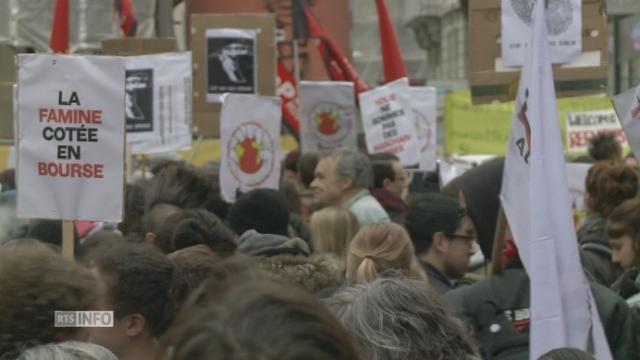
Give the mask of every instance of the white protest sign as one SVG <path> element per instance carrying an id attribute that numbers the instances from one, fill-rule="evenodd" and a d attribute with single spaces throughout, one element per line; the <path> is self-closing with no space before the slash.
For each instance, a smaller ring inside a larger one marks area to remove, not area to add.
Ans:
<path id="1" fill-rule="evenodd" d="M 73 220 L 88 220 L 117 222 L 122 221 L 124 176 L 124 141 L 125 67 L 124 58 L 99 56 L 22 55 L 18 56 L 18 124 L 17 137 L 18 159 L 17 174 L 18 188 L 22 189 L 18 194 L 17 204 L 19 217 Z"/>
<path id="2" fill-rule="evenodd" d="M 627 141 L 623 130 L 618 121 L 616 114 L 613 110 L 601 110 L 597 111 L 587 111 L 570 113 L 567 118 L 566 130 L 567 152 L 587 152 L 590 139 L 602 131 L 612 132 L 616 134 L 616 138 L 623 147 L 627 147 Z"/>
<path id="3" fill-rule="evenodd" d="M 273 97 L 250 95 L 228 94 L 223 97 L 221 113 L 221 157 L 220 184 L 223 197 L 227 202 L 235 202 L 236 191 L 245 192 L 257 188 L 278 188 L 280 177 L 280 164 L 278 153 L 280 141 L 281 119 L 281 101 L 279 97 Z"/>
<path id="4" fill-rule="evenodd" d="M 576 60 L 582 52 L 582 7 L 581 0 L 549 0 L 546 12 L 546 21 L 548 36 L 550 62 L 555 63 L 567 63 Z M 530 41 L 531 27 L 533 23 L 533 10 L 536 0 L 502 0 L 501 21 L 501 33 L 502 63 L 507 67 L 524 65 L 528 47 Z"/>
<path id="5" fill-rule="evenodd" d="M 416 119 L 416 125 L 418 137 L 420 144 L 420 156 L 419 169 L 423 171 L 432 171 L 436 169 L 437 163 L 436 155 L 437 137 L 436 124 L 437 126 L 437 110 L 436 105 L 437 99 L 437 95 L 435 87 L 410 87 L 411 102 Z"/>
<path id="6" fill-rule="evenodd" d="M 571 201 L 576 229 L 582 225 L 582 222 L 586 216 L 588 210 L 585 201 L 585 195 L 586 191 L 585 186 L 585 182 L 588 171 L 591 168 L 592 164 L 577 163 L 567 163 L 566 166 L 567 180 L 569 188 L 570 201 Z"/>
<path id="7" fill-rule="evenodd" d="M 302 81 L 300 87 L 301 121 L 301 143 L 303 152 L 309 152 L 333 149 L 339 147 L 356 148 L 357 142 L 355 96 L 353 82 L 321 81 Z"/>
<path id="8" fill-rule="evenodd" d="M 158 54 L 126 57 L 126 78 L 125 82 L 126 98 L 125 114 L 126 120 L 127 141 L 131 146 L 132 154 L 167 152 L 174 151 L 187 150 L 191 148 L 192 138 L 191 124 L 192 86 L 191 52 L 175 52 Z"/>
<path id="9" fill-rule="evenodd" d="M 224 93 L 256 94 L 257 90 L 257 39 L 258 29 L 243 29 L 221 28 L 219 29 L 206 29 L 206 42 L 205 46 L 207 59 L 206 79 L 207 89 L 207 102 L 220 102 Z"/>
<path id="10" fill-rule="evenodd" d="M 629 89 L 625 92 L 614 97 L 613 102 L 620 122 L 623 128 L 629 143 L 637 160 L 640 159 L 640 86 Z"/>
<path id="11" fill-rule="evenodd" d="M 409 83 L 407 78 L 402 78 L 360 94 L 359 98 L 368 150 L 370 154 L 386 152 L 394 154 L 399 158 L 403 166 L 414 166 L 418 164 L 420 159 L 420 143 L 417 136 L 415 115 L 412 107 Z"/>

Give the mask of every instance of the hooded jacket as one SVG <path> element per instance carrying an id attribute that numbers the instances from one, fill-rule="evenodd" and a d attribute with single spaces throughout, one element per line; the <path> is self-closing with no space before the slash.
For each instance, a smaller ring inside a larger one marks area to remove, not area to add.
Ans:
<path id="1" fill-rule="evenodd" d="M 267 256 L 267 257 L 279 255 L 296 255 L 309 256 L 311 252 L 308 244 L 303 240 L 299 238 L 288 238 L 282 235 L 270 234 L 261 234 L 254 230 L 247 230 L 238 240 L 238 252 L 254 256 Z"/>

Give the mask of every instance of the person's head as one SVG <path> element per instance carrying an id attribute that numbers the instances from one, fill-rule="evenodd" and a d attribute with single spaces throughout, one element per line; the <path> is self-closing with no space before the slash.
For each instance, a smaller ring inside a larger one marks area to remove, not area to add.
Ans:
<path id="1" fill-rule="evenodd" d="M 371 281 L 377 278 L 380 273 L 389 270 L 396 270 L 408 276 L 426 281 L 426 276 L 417 261 L 411 241 L 405 229 L 394 223 L 374 223 L 361 228 L 352 240 L 348 248 L 346 277 L 349 284 L 357 284 Z"/>
<path id="2" fill-rule="evenodd" d="M 407 186 L 407 177 L 406 172 L 402 166 L 397 156 L 389 153 L 378 153 L 370 156 L 373 173 L 373 188 L 383 188 L 401 197 Z"/>
<path id="3" fill-rule="evenodd" d="M 287 202 L 289 212 L 298 214 L 301 212 L 302 204 L 300 196 L 299 187 L 296 181 L 287 178 L 283 178 L 280 182 L 279 189 L 280 193 L 284 196 Z"/>
<path id="4" fill-rule="evenodd" d="M 315 177 L 311 185 L 316 201 L 324 206 L 339 205 L 350 198 L 354 192 L 363 189 L 371 188 L 372 174 L 370 162 L 366 155 L 355 150 L 344 148 L 339 148 L 331 153 L 322 157 L 318 163 L 315 170 Z"/>
<path id="5" fill-rule="evenodd" d="M 297 164 L 297 169 L 299 181 L 303 184 L 305 188 L 309 188 L 311 183 L 314 179 L 315 175 L 315 170 L 320 157 L 318 153 L 314 152 L 304 152 L 300 157 Z"/>
<path id="6" fill-rule="evenodd" d="M 438 296 L 428 288 L 427 283 L 406 279 L 380 278 L 370 282 L 346 288 L 325 302 L 352 335 L 367 359 L 376 360 L 417 359 L 465 359 L 478 354 L 474 344 L 462 323 L 451 315 L 446 306 Z"/>
<path id="7" fill-rule="evenodd" d="M 125 240 L 121 234 L 113 231 L 103 230 L 99 230 L 85 238 L 84 240 L 76 250 L 76 259 L 83 263 L 88 264 L 101 252 L 109 248 L 121 246 L 125 244 Z"/>
<path id="8" fill-rule="evenodd" d="M 321 253 L 333 253 L 344 259 L 350 242 L 360 228 L 356 216 L 349 210 L 344 208 L 331 206 L 322 209 L 313 213 L 310 220 L 310 228 L 312 244 L 315 251 Z"/>
<path id="9" fill-rule="evenodd" d="M 293 180 L 297 180 L 298 174 L 297 166 L 299 158 L 300 158 L 301 154 L 300 150 L 296 149 L 288 152 L 283 162 L 282 167 L 283 175 L 282 173 L 283 178 L 291 179 Z"/>
<path id="10" fill-rule="evenodd" d="M 112 352 L 101 346 L 92 343 L 73 341 L 69 341 L 61 343 L 56 343 L 41 345 L 24 350 L 16 360 L 118 360 Z"/>
<path id="11" fill-rule="evenodd" d="M 589 170 L 585 182 L 586 196 L 586 201 L 589 208 L 606 218 L 613 209 L 624 201 L 636 196 L 638 192 L 638 175 L 633 169 L 627 166 L 623 162 L 617 161 L 599 161 L 592 166 Z"/>
<path id="12" fill-rule="evenodd" d="M 120 358 L 126 358 L 134 348 L 152 345 L 157 337 L 163 334 L 172 320 L 174 312 L 174 304 L 172 290 L 174 274 L 174 268 L 170 261 L 154 246 L 143 243 L 128 243 L 124 245 L 108 249 L 95 259 L 94 271 L 106 285 L 99 303 L 100 309 L 114 311 L 114 327 L 91 329 L 91 341 L 106 347 Z"/>
<path id="13" fill-rule="evenodd" d="M 411 238 L 418 256 L 427 256 L 432 264 L 451 278 L 460 278 L 467 272 L 470 258 L 474 252 L 475 233 L 470 226 L 466 226 L 462 221 L 463 211 L 455 199 L 447 195 L 439 193 L 432 193 L 414 196 L 410 202 L 408 212 L 405 219 L 405 226 Z"/>
<path id="14" fill-rule="evenodd" d="M 600 161 L 609 160 L 618 161 L 622 159 L 622 149 L 621 144 L 617 141 L 615 132 L 609 131 L 601 131 L 594 136 L 589 140 L 588 153 L 595 161 Z"/>
<path id="15" fill-rule="evenodd" d="M 232 206 L 229 212 L 229 223 L 232 230 L 239 236 L 248 230 L 255 230 L 260 233 L 265 234 L 275 234 L 284 236 L 288 236 L 288 231 L 290 214 L 287 201 L 283 194 L 276 190 L 264 188 L 258 188 L 250 191 L 241 195 Z"/>
<path id="16" fill-rule="evenodd" d="M 640 264 L 640 198 L 634 198 L 625 201 L 621 204 L 612 210 L 607 220 L 607 231 L 612 251 L 612 261 L 627 270 Z"/>
<path id="17" fill-rule="evenodd" d="M 125 236 L 131 233 L 136 233 L 144 236 L 144 217 L 145 213 L 144 196 L 144 189 L 141 184 L 136 183 L 134 184 L 126 184 L 125 189 L 125 203 L 123 221 L 118 226 L 118 228 Z"/>
<path id="18" fill-rule="evenodd" d="M 499 157 L 482 163 L 454 179 L 442 189 L 442 192 L 457 198 L 461 208 L 466 212 L 462 220 L 464 228 L 477 233 L 477 240 L 485 259 L 491 259 L 496 226 L 500 206 L 499 195 L 502 184 L 502 179 L 504 167 L 504 157 Z"/>
<path id="19" fill-rule="evenodd" d="M 150 243 L 154 242 L 158 234 L 168 218 L 183 211 L 181 208 L 171 204 L 165 203 L 159 203 L 148 209 L 144 216 L 144 236 L 146 241 Z"/>
<path id="20" fill-rule="evenodd" d="M 625 165 L 626 165 L 637 170 L 639 169 L 638 161 L 637 160 L 634 153 L 631 151 L 625 156 L 624 161 Z"/>
<path id="21" fill-rule="evenodd" d="M 175 251 L 167 255 L 169 259 L 175 267 L 174 288 L 176 303 L 180 305 L 185 301 L 190 294 L 217 271 L 222 258 L 215 253 L 208 247 L 204 245 L 196 245 Z"/>
<path id="22" fill-rule="evenodd" d="M 311 295 L 297 288 L 264 281 L 237 281 L 237 285 L 217 292 L 217 296 L 207 302 L 204 308 L 190 310 L 174 329 L 168 333 L 164 342 L 166 348 L 171 348 L 167 360 L 208 360 L 237 359 L 286 360 L 300 359 L 311 360 L 355 360 L 359 358 L 351 338 L 331 313 Z"/>
<path id="23" fill-rule="evenodd" d="M 540 356 L 537 360 L 596 360 L 594 356 L 582 350 L 573 348 L 559 348 L 550 351 Z"/>
<path id="24" fill-rule="evenodd" d="M 88 333 L 84 328 L 55 328 L 54 311 L 89 311 L 97 309 L 98 293 L 98 283 L 89 270 L 65 258 L 46 244 L 33 241 L 31 242 L 17 242 L 0 248 L 0 326 L 0 354 L 17 355 L 16 352 L 30 346 L 46 343 L 74 340 L 87 341 Z"/>
<path id="25" fill-rule="evenodd" d="M 205 209 L 190 209 L 186 210 L 181 210 L 169 216 L 161 226 L 153 242 L 158 247 L 166 254 L 195 245 L 202 244 L 207 246 L 218 255 L 223 257 L 231 255 L 235 252 L 236 246 L 233 233 L 217 216 Z"/>

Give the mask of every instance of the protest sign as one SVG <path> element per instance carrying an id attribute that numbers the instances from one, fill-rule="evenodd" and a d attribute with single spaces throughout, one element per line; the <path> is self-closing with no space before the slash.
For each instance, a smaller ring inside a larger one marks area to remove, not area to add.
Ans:
<path id="1" fill-rule="evenodd" d="M 603 110 L 599 111 L 589 111 L 569 113 L 567 118 L 566 131 L 567 152 L 587 152 L 590 139 L 601 131 L 612 132 L 616 135 L 616 138 L 623 148 L 628 146 L 624 132 L 618 121 L 616 114 L 613 110 Z"/>
<path id="2" fill-rule="evenodd" d="M 523 68 L 514 112 L 503 176 L 501 195 L 502 204 L 523 264 L 530 278 L 530 293 L 531 325 L 529 346 L 530 358 L 535 359 L 554 348 L 571 347 L 591 352 L 598 359 L 608 360 L 612 357 L 595 302 L 581 265 L 577 239 L 572 215 L 560 129 L 558 122 L 552 70 L 548 54 L 544 1 L 536 1 L 535 16 L 531 45 L 527 62 Z"/>
<path id="3" fill-rule="evenodd" d="M 243 193 L 256 188 L 278 188 L 280 176 L 280 162 L 278 157 L 281 123 L 281 105 L 280 98 L 251 95 L 228 94 L 223 97 L 221 115 L 221 155 L 220 184 L 223 197 L 227 202 L 234 202 L 238 191 Z"/>
<path id="4" fill-rule="evenodd" d="M 354 86 L 352 82 L 323 81 L 302 81 L 300 87 L 301 117 L 302 121 L 301 128 L 301 140 L 303 153 L 322 150 L 329 150 L 342 146 L 355 148 L 357 144 L 356 116 Z"/>
<path id="5" fill-rule="evenodd" d="M 588 171 L 591 168 L 592 164 L 578 163 L 566 163 L 566 173 L 571 205 L 572 205 L 574 223 L 576 230 L 581 227 L 585 218 L 586 218 L 588 209 L 585 200 L 585 195 L 586 191 L 585 186 L 585 182 Z"/>
<path id="6" fill-rule="evenodd" d="M 552 63 L 565 63 L 573 61 L 580 55 L 582 48 L 582 7 L 581 0 L 555 0 L 548 3 L 546 21 L 549 46 L 549 58 Z M 533 10 L 535 1 L 527 0 L 502 0 L 502 30 L 501 34 L 502 56 L 502 61 L 505 66 L 520 66 L 524 64 L 529 44 L 529 36 L 533 20 Z"/>
<path id="7" fill-rule="evenodd" d="M 256 93 L 256 77 L 257 61 L 256 41 L 258 29 L 238 29 L 223 28 L 219 29 L 206 29 L 207 76 L 207 102 L 219 102 L 223 93 L 236 93 L 251 94 Z"/>
<path id="8" fill-rule="evenodd" d="M 192 90 L 191 59 L 191 52 L 176 52 L 148 55 L 126 57 L 125 106 L 127 141 L 131 146 L 132 153 L 137 154 L 187 150 L 191 147 L 192 138 L 191 125 Z"/>
<path id="9" fill-rule="evenodd" d="M 437 163 L 436 158 L 437 136 L 437 131 L 436 127 L 437 121 L 437 110 L 436 105 L 437 99 L 437 95 L 435 87 L 411 87 L 410 92 L 412 108 L 416 118 L 416 124 L 418 139 L 420 146 L 420 156 L 419 169 L 423 171 L 432 171 L 436 169 Z"/>
<path id="10" fill-rule="evenodd" d="M 17 144 L 18 151 L 17 180 L 20 191 L 17 198 L 18 216 L 32 218 L 105 221 L 118 222 L 122 220 L 124 175 L 124 141 L 125 67 L 124 58 L 117 57 L 95 56 L 29 55 L 25 54 L 18 57 L 18 111 Z"/>
<path id="11" fill-rule="evenodd" d="M 630 146 L 637 160 L 640 159 L 640 86 L 629 89 L 625 92 L 614 97 L 613 100 L 617 115 L 626 135 Z"/>
<path id="12" fill-rule="evenodd" d="M 413 166 L 418 165 L 420 158 L 420 144 L 417 136 L 415 115 L 412 106 L 408 78 L 401 78 L 385 85 L 359 94 L 359 98 L 368 150 L 370 154 L 385 152 L 396 154 L 403 166 Z"/>

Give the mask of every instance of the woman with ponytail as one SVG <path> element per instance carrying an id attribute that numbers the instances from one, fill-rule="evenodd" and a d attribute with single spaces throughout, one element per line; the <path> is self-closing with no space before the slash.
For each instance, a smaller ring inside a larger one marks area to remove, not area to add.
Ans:
<path id="1" fill-rule="evenodd" d="M 426 281 L 427 277 L 417 261 L 412 243 L 406 230 L 396 223 L 374 223 L 361 228 L 350 243 L 347 256 L 347 281 L 349 285 L 369 282 L 379 277 L 380 274 L 388 270 L 394 270 L 408 277 Z"/>

